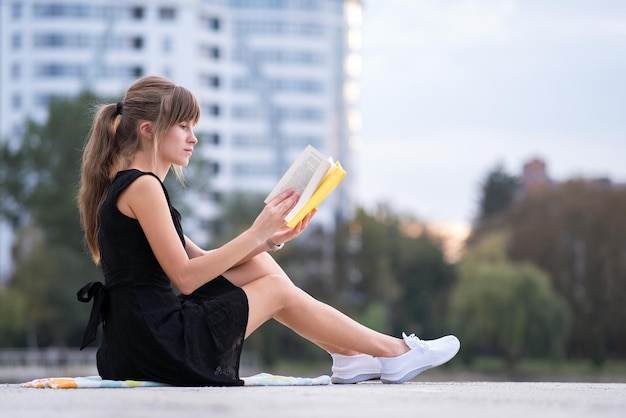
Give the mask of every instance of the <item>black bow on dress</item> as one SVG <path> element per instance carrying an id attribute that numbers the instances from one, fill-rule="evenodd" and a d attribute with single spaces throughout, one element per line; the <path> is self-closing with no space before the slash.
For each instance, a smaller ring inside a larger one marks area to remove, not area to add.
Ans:
<path id="1" fill-rule="evenodd" d="M 81 288 L 77 293 L 77 297 L 80 302 L 87 303 L 93 299 L 93 303 L 92 308 L 87 326 L 85 330 L 80 348 L 81 350 L 95 340 L 97 333 L 98 326 L 105 316 L 103 311 L 105 298 L 106 294 L 106 286 L 100 282 L 90 282 Z"/>

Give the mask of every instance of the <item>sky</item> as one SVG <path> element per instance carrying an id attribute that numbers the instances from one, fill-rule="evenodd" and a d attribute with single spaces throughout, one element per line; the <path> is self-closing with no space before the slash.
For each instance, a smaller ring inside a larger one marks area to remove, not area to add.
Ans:
<path id="1" fill-rule="evenodd" d="M 575 177 L 609 177 L 616 182 L 626 182 L 626 0 L 363 0 L 363 30 L 360 108 L 362 119 L 356 163 L 356 188 L 359 202 L 369 209 L 380 203 L 389 204 L 395 211 L 410 214 L 430 223 L 467 226 L 477 214 L 481 182 L 499 163 L 511 174 L 520 175 L 524 162 L 540 157 L 547 163 L 549 175 L 558 182 Z"/>

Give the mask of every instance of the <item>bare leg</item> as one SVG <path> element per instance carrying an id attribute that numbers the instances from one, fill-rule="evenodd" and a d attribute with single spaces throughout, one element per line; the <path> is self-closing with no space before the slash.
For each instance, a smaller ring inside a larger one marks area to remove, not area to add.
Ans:
<path id="1" fill-rule="evenodd" d="M 329 351 L 348 355 L 362 353 L 385 357 L 394 357 L 409 351 L 403 340 L 380 333 L 363 326 L 337 310 L 315 299 L 294 285 L 269 254 L 262 254 L 245 264 L 227 272 L 223 275 L 237 286 L 241 286 L 248 296 L 250 310 L 246 337 L 270 318 L 274 318 L 304 337 L 314 342 Z"/>

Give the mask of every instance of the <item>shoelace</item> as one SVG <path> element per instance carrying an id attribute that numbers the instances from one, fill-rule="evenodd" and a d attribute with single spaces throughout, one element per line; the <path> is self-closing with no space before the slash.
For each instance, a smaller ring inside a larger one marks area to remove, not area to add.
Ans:
<path id="1" fill-rule="evenodd" d="M 429 348 L 428 344 L 424 341 L 422 340 L 414 334 L 407 336 L 403 331 L 402 335 L 403 339 L 409 348 L 414 349 L 421 348 L 422 350 L 426 350 Z"/>

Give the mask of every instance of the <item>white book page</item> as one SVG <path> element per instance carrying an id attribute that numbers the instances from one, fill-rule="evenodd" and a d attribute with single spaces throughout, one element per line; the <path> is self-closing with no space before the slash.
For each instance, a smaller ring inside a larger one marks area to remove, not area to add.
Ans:
<path id="1" fill-rule="evenodd" d="M 292 189 L 302 195 L 306 190 L 309 184 L 314 183 L 313 192 L 328 170 L 331 163 L 320 153 L 316 149 L 309 145 L 298 157 L 278 182 L 274 188 L 263 202 L 267 203 L 281 193 L 287 190 Z"/>
<path id="2" fill-rule="evenodd" d="M 318 187 L 329 172 L 334 170 L 334 166 L 332 165 L 325 171 L 320 170 L 326 165 L 321 164 L 316 172 L 314 177 L 315 181 L 311 181 L 308 186 L 302 193 L 298 201 L 298 202 L 286 216 L 285 219 L 286 221 L 290 221 L 300 210 L 309 200 Z M 330 160 L 324 160 L 329 162 L 330 165 Z"/>
<path id="3" fill-rule="evenodd" d="M 322 180 L 333 165 L 331 160 L 327 159 L 318 151 L 309 144 L 298 157 L 282 177 L 264 202 L 267 203 L 282 192 L 291 189 L 300 194 L 300 198 L 298 202 L 286 218 L 288 220 L 305 204 L 315 191 Z"/>

